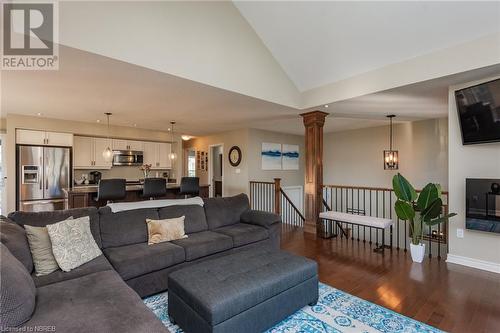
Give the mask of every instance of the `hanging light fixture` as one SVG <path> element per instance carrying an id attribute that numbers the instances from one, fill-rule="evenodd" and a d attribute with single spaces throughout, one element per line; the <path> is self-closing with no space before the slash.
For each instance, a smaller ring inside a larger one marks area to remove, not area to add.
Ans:
<path id="1" fill-rule="evenodd" d="M 171 126 L 170 130 L 171 134 L 171 145 L 172 143 L 171 149 L 171 153 L 169 155 L 170 160 L 172 161 L 176 159 L 177 158 L 177 154 L 173 151 L 174 138 L 174 126 L 176 122 L 174 121 L 172 121 L 170 122 Z"/>
<path id="2" fill-rule="evenodd" d="M 105 114 L 107 117 L 107 130 L 108 146 L 103 152 L 102 154 L 105 161 L 107 162 L 111 162 L 113 158 L 113 152 L 110 146 L 110 141 L 111 143 L 110 136 L 110 123 L 109 119 L 112 114 L 113 113 L 107 112 Z"/>
<path id="3" fill-rule="evenodd" d="M 393 119 L 396 115 L 389 115 L 387 116 L 390 120 L 390 149 L 388 150 L 384 150 L 384 169 L 387 170 L 397 170 L 399 166 L 398 150 L 393 150 Z"/>

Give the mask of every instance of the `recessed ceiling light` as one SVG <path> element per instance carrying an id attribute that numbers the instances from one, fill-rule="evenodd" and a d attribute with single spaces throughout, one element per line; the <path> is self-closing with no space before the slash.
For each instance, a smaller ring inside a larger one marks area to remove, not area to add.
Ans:
<path id="1" fill-rule="evenodd" d="M 100 119 L 97 119 L 96 122 L 99 123 L 100 123 Z"/>
<path id="2" fill-rule="evenodd" d="M 187 135 L 181 135 L 182 140 L 187 141 L 191 139 L 191 136 Z"/>
<path id="3" fill-rule="evenodd" d="M 171 131 L 171 128 L 168 128 L 168 131 Z"/>
<path id="4" fill-rule="evenodd" d="M 42 116 L 42 113 L 39 112 L 38 114 L 37 112 L 37 116 Z"/>
<path id="5" fill-rule="evenodd" d="M 137 124 L 134 123 L 133 126 L 136 127 L 137 127 Z"/>
<path id="6" fill-rule="evenodd" d="M 326 108 L 328 108 L 330 106 L 327 104 L 323 106 Z"/>

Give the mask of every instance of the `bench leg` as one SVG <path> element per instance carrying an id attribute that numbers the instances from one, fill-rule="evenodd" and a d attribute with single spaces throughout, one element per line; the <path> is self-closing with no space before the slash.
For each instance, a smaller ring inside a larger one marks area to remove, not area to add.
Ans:
<path id="1" fill-rule="evenodd" d="M 376 231 L 381 230 L 382 234 L 382 240 L 381 244 L 374 249 L 374 252 L 381 253 L 383 253 L 385 248 L 390 248 L 390 246 L 385 245 L 385 230 L 383 229 L 379 229 Z M 392 237 L 391 238 L 392 240 Z"/>

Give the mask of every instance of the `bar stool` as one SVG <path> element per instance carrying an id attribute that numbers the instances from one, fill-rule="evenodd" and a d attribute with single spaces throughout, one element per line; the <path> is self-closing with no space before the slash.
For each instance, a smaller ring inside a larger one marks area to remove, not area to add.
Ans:
<path id="1" fill-rule="evenodd" d="M 95 201 L 106 200 L 107 203 L 111 203 L 115 200 L 120 200 L 125 199 L 126 195 L 126 179 L 100 179 L 98 186 L 98 190 L 97 197 L 94 198 Z"/>
<path id="2" fill-rule="evenodd" d="M 165 197 L 167 192 L 166 187 L 166 179 L 164 178 L 145 178 L 144 183 L 142 196 L 145 198 L 149 198 L 150 200 L 154 200 L 154 198 L 163 197 Z"/>
<path id="3" fill-rule="evenodd" d="M 180 194 L 182 195 L 186 198 L 190 196 L 198 196 L 199 194 L 199 178 L 197 177 L 183 177 L 181 178 L 180 189 Z"/>

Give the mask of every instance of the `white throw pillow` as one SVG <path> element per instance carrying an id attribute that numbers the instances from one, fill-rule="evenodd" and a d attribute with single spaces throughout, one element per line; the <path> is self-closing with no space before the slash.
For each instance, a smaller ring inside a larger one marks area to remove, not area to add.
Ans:
<path id="1" fill-rule="evenodd" d="M 47 225 L 47 229 L 52 245 L 52 250 L 55 258 L 59 266 L 63 271 L 68 272 L 73 269 L 82 265 L 101 255 L 102 253 L 94 239 L 90 230 L 90 220 L 88 216 L 63 221 L 53 224 Z"/>

